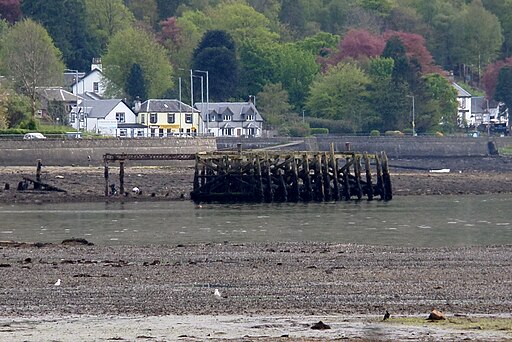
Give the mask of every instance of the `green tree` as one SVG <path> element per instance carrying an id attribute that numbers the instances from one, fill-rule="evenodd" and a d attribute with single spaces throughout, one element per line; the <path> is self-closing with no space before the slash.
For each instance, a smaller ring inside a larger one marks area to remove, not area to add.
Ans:
<path id="1" fill-rule="evenodd" d="M 481 0 L 473 0 L 469 5 L 465 6 L 461 12 L 455 18 L 452 29 L 451 53 L 454 64 L 463 65 L 468 65 L 480 75 L 481 69 L 493 61 L 499 54 L 503 41 L 501 25 L 497 17 L 485 9 L 482 4 Z M 475 25 L 476 18 L 478 18 L 478 25 Z"/>
<path id="2" fill-rule="evenodd" d="M 262 91 L 257 94 L 258 104 L 258 109 L 265 120 L 265 124 L 270 128 L 277 128 L 285 124 L 290 118 L 292 114 L 291 107 L 288 100 L 288 93 L 283 88 L 281 83 L 272 84 L 270 83 L 264 86 Z"/>
<path id="3" fill-rule="evenodd" d="M 85 0 L 86 17 L 88 26 L 91 33 L 97 40 L 100 46 L 101 53 L 105 52 L 109 40 L 114 34 L 133 25 L 135 18 L 128 8 L 124 5 L 123 0 Z"/>
<path id="4" fill-rule="evenodd" d="M 504 102 L 506 107 L 511 111 L 512 105 L 512 67 L 506 66 L 500 70 L 495 94 L 494 96 L 495 100 Z"/>
<path id="5" fill-rule="evenodd" d="M 220 101 L 224 101 L 235 95 L 238 83 L 238 74 L 239 68 L 236 53 L 236 46 L 234 40 L 227 32 L 217 30 L 213 30 L 205 33 L 203 38 L 194 52 L 193 61 L 193 69 L 208 71 L 210 80 L 209 85 L 209 94 L 211 98 Z"/>
<path id="6" fill-rule="evenodd" d="M 391 58 L 382 58 L 372 58 L 368 67 L 368 72 L 372 81 L 369 87 L 370 97 L 369 102 L 373 111 L 373 120 L 369 120 L 368 130 L 376 129 L 380 131 L 397 130 L 402 130 L 409 127 L 407 117 L 409 100 L 407 99 L 408 87 L 406 81 L 397 82 L 393 80 L 394 60 Z"/>
<path id="7" fill-rule="evenodd" d="M 211 27 L 211 19 L 205 13 L 198 11 L 185 11 L 183 15 L 175 19 L 175 25 L 176 37 L 162 37 L 161 41 L 169 52 L 170 58 L 173 64 L 176 68 L 189 69 L 191 66 L 191 62 L 193 53 L 208 27 Z"/>
<path id="8" fill-rule="evenodd" d="M 283 87 L 289 92 L 290 102 L 298 112 L 304 105 L 305 100 L 309 93 L 310 87 L 315 77 L 319 71 L 319 66 L 315 60 L 315 55 L 300 49 L 294 44 L 290 43 L 281 45 L 275 50 L 277 69 L 274 82 L 282 81 Z"/>
<path id="9" fill-rule="evenodd" d="M 132 66 L 126 82 L 125 88 L 126 92 L 129 97 L 128 101 L 131 102 L 139 97 L 141 101 L 145 101 L 147 98 L 147 91 L 145 86 L 147 82 L 144 77 L 144 72 L 139 64 L 135 63 Z"/>
<path id="10" fill-rule="evenodd" d="M 247 41 L 260 44 L 266 44 L 270 42 L 274 42 L 278 40 L 279 36 L 278 34 L 270 30 L 270 20 L 250 6 L 240 3 L 236 3 L 226 2 L 219 5 L 206 12 L 211 19 L 212 29 L 225 31 L 231 35 L 238 46 Z"/>
<path id="11" fill-rule="evenodd" d="M 3 63 L 2 68 L 3 72 L 14 80 L 14 85 L 16 89 L 30 98 L 32 102 L 31 114 L 34 118 L 36 107 L 36 87 L 41 86 L 54 86 L 62 84 L 64 67 L 61 58 L 60 52 L 53 44 L 52 40 L 45 29 L 41 25 L 29 19 L 18 22 L 12 27 L 4 38 L 2 48 L 2 59 Z"/>
<path id="12" fill-rule="evenodd" d="M 118 92 L 126 93 L 125 86 L 133 64 L 139 64 L 145 76 L 145 86 L 148 98 L 159 98 L 169 89 L 173 87 L 173 83 L 172 78 L 173 70 L 166 53 L 165 49 L 157 43 L 153 36 L 143 30 L 138 30 L 134 28 L 129 28 L 115 34 L 112 38 L 108 46 L 108 51 L 102 60 L 104 65 L 104 73 L 107 79 L 111 81 L 107 83 L 107 93 L 111 95 L 123 95 Z"/>
<path id="13" fill-rule="evenodd" d="M 275 52 L 278 49 L 277 44 L 272 44 L 264 45 L 248 42 L 244 42 L 240 49 L 240 75 L 238 91 L 238 96 L 245 96 L 248 94 L 256 94 L 263 90 L 264 86 L 277 80 L 278 64 L 276 59 Z M 287 99 L 288 97 L 288 93 L 286 93 Z"/>
<path id="14" fill-rule="evenodd" d="M 319 75 L 311 86 L 311 91 L 306 103 L 306 108 L 311 115 L 322 118 L 340 120 L 353 132 L 361 132 L 371 112 L 368 106 L 368 92 L 367 88 L 370 83 L 370 79 L 359 67 L 354 64 L 348 63 L 340 63 L 329 69 L 325 75 Z"/>
<path id="15" fill-rule="evenodd" d="M 17 93 L 12 89 L 6 88 L 5 86 L 0 88 L 0 128 L 17 128 L 21 123 L 30 119 L 31 105 L 31 100 L 27 96 Z"/>
<path id="16" fill-rule="evenodd" d="M 87 30 L 87 26 L 85 12 L 85 0 L 47 0 L 43 1 L 37 0 L 23 0 L 21 4 L 22 13 L 26 17 L 31 18 L 40 23 L 44 26 L 61 52 L 65 63 L 70 69 L 85 70 L 89 70 L 93 58 L 99 55 L 99 46 L 93 35 Z"/>
<path id="17" fill-rule="evenodd" d="M 423 95 L 428 106 L 426 111 L 421 111 L 421 100 L 418 115 L 418 122 L 417 126 L 418 132 L 425 132 L 432 131 L 439 129 L 445 132 L 452 132 L 455 128 L 457 124 L 457 110 L 458 106 L 457 99 L 457 93 L 450 81 L 438 74 L 428 74 L 423 77 L 425 87 L 425 91 Z"/>
<path id="18" fill-rule="evenodd" d="M 512 56 L 512 0 L 482 0 L 484 7 L 497 16 L 500 21 L 501 26 L 503 30 L 503 38 L 502 53 L 504 57 Z"/>
<path id="19" fill-rule="evenodd" d="M 131 11 L 137 20 L 141 21 L 153 27 L 157 22 L 159 18 L 158 13 L 158 8 L 156 0 L 124 0 L 126 5 Z"/>

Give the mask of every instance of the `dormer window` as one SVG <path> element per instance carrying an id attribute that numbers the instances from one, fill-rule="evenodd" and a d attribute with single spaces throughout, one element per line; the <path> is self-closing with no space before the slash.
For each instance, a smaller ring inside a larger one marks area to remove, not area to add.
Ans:
<path id="1" fill-rule="evenodd" d="M 247 116 L 246 120 L 249 121 L 253 121 L 254 119 L 254 115 L 250 114 L 248 115 Z"/>
<path id="2" fill-rule="evenodd" d="M 223 118 L 224 121 L 231 121 L 232 118 L 231 115 L 224 115 Z"/>

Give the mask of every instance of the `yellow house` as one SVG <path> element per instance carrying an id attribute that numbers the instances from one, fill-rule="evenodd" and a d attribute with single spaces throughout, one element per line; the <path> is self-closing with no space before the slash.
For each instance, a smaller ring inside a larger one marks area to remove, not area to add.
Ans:
<path id="1" fill-rule="evenodd" d="M 198 110 L 178 100 L 162 99 L 151 99 L 142 103 L 137 118 L 137 123 L 144 125 L 148 128 L 148 137 L 154 137 L 183 136 L 192 136 L 198 134 L 200 116 Z"/>

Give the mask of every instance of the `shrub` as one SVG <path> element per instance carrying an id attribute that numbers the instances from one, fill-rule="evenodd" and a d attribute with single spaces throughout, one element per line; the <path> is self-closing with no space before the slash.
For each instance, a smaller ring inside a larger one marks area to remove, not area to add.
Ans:
<path id="1" fill-rule="evenodd" d="M 310 132 L 312 135 L 319 134 L 329 134 L 329 129 L 327 128 L 313 127 L 315 128 L 311 128 Z"/>
<path id="2" fill-rule="evenodd" d="M 380 131 L 378 130 L 373 130 L 370 132 L 370 136 L 374 136 L 375 137 L 380 136 Z"/>

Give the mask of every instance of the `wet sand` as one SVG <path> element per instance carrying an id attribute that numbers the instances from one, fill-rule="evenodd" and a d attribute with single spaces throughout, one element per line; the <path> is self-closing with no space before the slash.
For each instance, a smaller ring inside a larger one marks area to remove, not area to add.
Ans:
<path id="1" fill-rule="evenodd" d="M 478 322 L 478 317 L 505 318 L 507 322 L 512 322 L 510 285 L 512 281 L 512 246 L 421 248 L 304 243 L 226 244 L 147 246 L 124 246 L 0 245 L 0 341 L 77 341 L 119 340 L 175 341 L 229 340 L 258 341 L 303 341 L 333 339 L 347 339 L 353 341 L 394 341 L 398 340 L 435 341 L 471 340 L 476 341 L 512 341 L 512 323 L 503 328 L 469 328 L 453 323 L 447 327 L 423 321 L 433 307 L 443 311 L 448 318 L 465 317 Z M 103 167 L 43 167 L 42 181 L 66 189 L 67 193 L 16 191 L 17 182 L 24 176 L 34 177 L 35 168 L 0 167 L 0 183 L 10 183 L 11 189 L 0 191 L 0 203 L 38 203 L 72 201 L 162 200 L 187 199 L 192 183 L 193 165 L 176 164 L 166 167 L 126 167 L 126 190 L 136 186 L 142 190 L 142 195 L 104 197 Z M 395 197 L 413 195 L 512 193 L 512 159 L 503 158 L 390 160 Z M 320 320 L 328 323 L 333 329 L 322 331 L 311 330 L 310 325 Z M 400 318 L 421 317 L 416 325 L 404 325 Z M 381 317 L 387 309 L 393 318 L 382 323 Z M 432 173 L 427 170 L 449 168 L 451 173 Z M 212 295 L 215 288 L 220 290 L 222 298 Z M 116 181 L 116 170 L 112 168 L 112 179 Z M 53 286 L 57 279 L 63 280 L 60 286 Z"/>
<path id="2" fill-rule="evenodd" d="M 478 340 L 512 340 L 512 330 L 464 329 L 456 324 L 438 329 L 435 324 L 424 321 L 415 327 L 400 324 L 399 317 L 427 317 L 433 306 L 451 318 L 464 315 L 473 319 L 482 315 L 489 317 L 507 317 L 510 322 L 511 285 L 512 246 L 466 247 L 434 249 L 311 243 L 300 243 L 236 244 L 213 244 L 162 246 L 79 246 L 51 245 L 40 247 L 27 245 L 3 246 L 1 250 L 0 315 L 0 339 L 38 341 L 39 334 L 62 334 L 58 341 L 68 341 L 71 332 L 81 331 L 92 340 L 107 339 L 116 337 L 132 341 L 138 336 L 153 336 L 153 340 L 171 341 L 182 335 L 201 340 L 208 338 L 242 338 L 246 335 L 277 338 L 286 335 L 296 338 L 343 338 L 370 340 L 399 340 L 403 337 L 420 341 L 431 334 L 440 336 L 431 340 L 453 340 L 453 334 Z M 328 331 L 311 331 L 310 325 L 322 319 L 334 327 Z M 388 310 L 393 318 L 382 323 L 382 316 Z M 221 297 L 214 296 L 214 289 L 219 289 Z M 61 286 L 53 285 L 60 278 Z"/>

